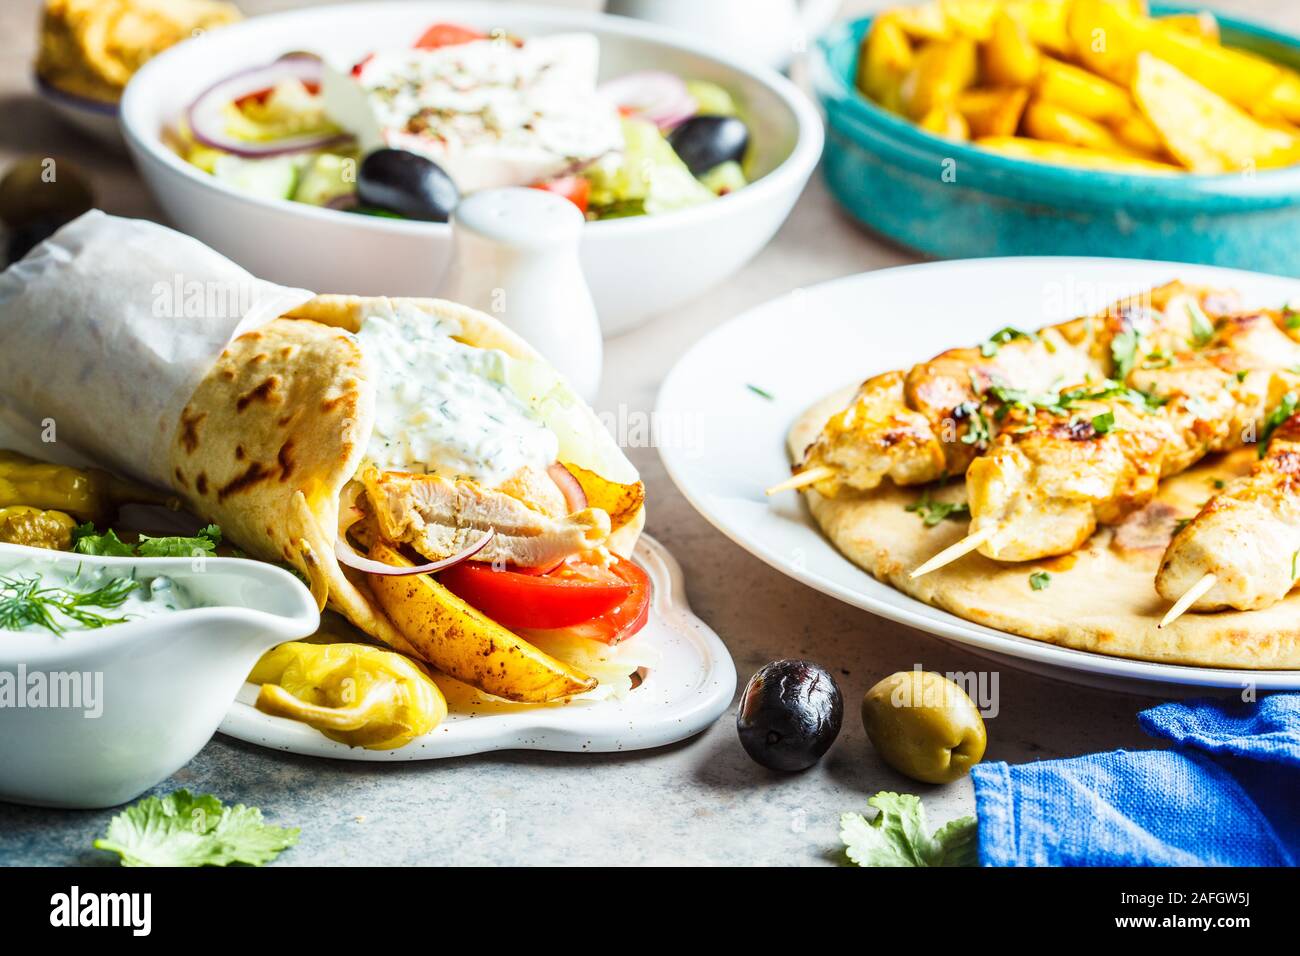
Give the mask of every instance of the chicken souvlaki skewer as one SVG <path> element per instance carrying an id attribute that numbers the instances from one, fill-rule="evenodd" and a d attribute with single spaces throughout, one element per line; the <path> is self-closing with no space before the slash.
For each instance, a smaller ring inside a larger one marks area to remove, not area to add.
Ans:
<path id="1" fill-rule="evenodd" d="M 1007 327 L 978 347 L 948 350 L 908 371 L 890 371 L 866 381 L 846 408 L 831 418 L 805 454 L 793 477 L 768 490 L 768 494 L 812 485 L 823 496 L 874 490 L 886 477 L 899 485 L 917 485 L 964 474 L 972 462 L 992 445 L 996 424 L 986 396 L 991 385 L 1038 394 L 1068 382 L 1088 382 L 1123 376 L 1139 353 L 1174 352 L 1196 334 L 1196 322 L 1231 312 L 1237 304 L 1230 293 L 1172 282 L 1139 296 L 1117 302 L 1098 315 L 1082 317 L 1029 334 Z"/>
<path id="2" fill-rule="evenodd" d="M 1176 533 L 1165 552 L 1155 581 L 1157 593 L 1174 603 L 1159 625 L 1165 627 L 1187 611 L 1254 610 L 1271 606 L 1285 598 L 1300 577 L 1300 414 L 1295 393 L 1290 394 L 1267 424 L 1277 428 L 1260 436 L 1264 454 L 1249 474 L 1229 482 L 1199 513 Z"/>
<path id="3" fill-rule="evenodd" d="M 1006 420 L 990 452 L 973 463 L 966 477 L 971 520 L 970 534 L 913 570 L 912 577 L 928 573 L 974 550 L 998 561 L 1023 561 L 1068 553 L 1082 545 L 1100 524 L 1113 524 L 1149 503 L 1156 494 L 1159 480 L 1184 471 L 1207 454 L 1226 451 L 1254 440 L 1270 411 L 1279 407 L 1298 380 L 1294 373 L 1261 365 L 1296 365 L 1300 351 L 1268 314 L 1225 318 L 1201 340 L 1205 350 L 1173 356 L 1149 356 L 1129 374 L 1127 385 L 1111 383 L 1100 389 L 1080 388 L 1040 398 L 995 391 L 1006 403 L 997 415 Z"/>

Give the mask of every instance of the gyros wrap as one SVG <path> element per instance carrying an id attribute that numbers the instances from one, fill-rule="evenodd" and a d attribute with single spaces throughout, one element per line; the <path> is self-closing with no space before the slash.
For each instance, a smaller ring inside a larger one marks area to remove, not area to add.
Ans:
<path id="1" fill-rule="evenodd" d="M 371 586 L 373 576 L 342 566 L 336 557 L 341 512 L 363 550 L 439 560 L 491 527 L 495 536 L 477 559 L 512 565 L 540 565 L 585 549 L 629 556 L 644 522 L 643 489 L 635 470 L 593 412 L 534 350 L 492 317 L 445 301 L 317 295 L 261 282 L 193 240 L 156 225 L 90 213 L 66 227 L 0 278 L 0 402 L 35 435 L 52 420 L 59 441 L 119 471 L 175 490 L 198 516 L 219 524 L 228 539 L 253 557 L 290 564 L 302 573 L 323 605 L 326 601 L 365 633 L 500 696 L 523 700 L 551 700 L 591 689 L 595 681 L 550 659 L 438 587 L 434 608 L 419 616 L 402 606 L 394 617 L 392 580 L 386 604 Z M 463 467 L 435 472 L 401 456 L 438 414 L 463 416 L 485 402 L 486 436 L 466 438 Z M 448 381 L 442 403 L 422 397 L 405 414 L 421 423 L 379 421 L 414 384 L 402 374 Z M 548 456 L 577 481 L 579 502 L 545 477 Z M 502 679 L 495 671 L 544 657 L 534 681 Z M 431 368 L 426 356 L 446 353 L 481 375 Z M 392 346 L 375 331 L 406 330 L 416 341 Z M 518 437 L 497 421 L 508 414 L 529 434 Z M 465 631 L 476 632 L 482 644 L 462 641 Z M 224 297 L 224 312 L 203 300 Z"/>

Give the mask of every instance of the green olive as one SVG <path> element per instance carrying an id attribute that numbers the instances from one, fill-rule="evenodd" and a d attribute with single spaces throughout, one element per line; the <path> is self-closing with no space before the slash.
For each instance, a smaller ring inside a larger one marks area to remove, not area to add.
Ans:
<path id="1" fill-rule="evenodd" d="M 942 675 L 933 672 L 901 671 L 884 678 L 866 693 L 862 706 L 863 724 L 869 738 L 886 763 L 902 774 L 925 783 L 948 783 L 960 778 L 983 757 L 987 740 L 984 723 L 975 705 L 964 690 Z"/>

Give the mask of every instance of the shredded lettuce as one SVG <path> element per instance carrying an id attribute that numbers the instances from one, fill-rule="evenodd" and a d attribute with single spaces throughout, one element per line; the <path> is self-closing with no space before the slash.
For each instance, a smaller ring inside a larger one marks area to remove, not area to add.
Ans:
<path id="1" fill-rule="evenodd" d="M 624 140 L 624 151 L 597 162 L 582 172 L 591 183 L 590 206 L 598 218 L 609 218 L 619 210 L 638 209 L 650 215 L 699 205 L 715 198 L 714 193 L 696 179 L 654 124 L 640 119 L 626 118 L 622 121 Z"/>

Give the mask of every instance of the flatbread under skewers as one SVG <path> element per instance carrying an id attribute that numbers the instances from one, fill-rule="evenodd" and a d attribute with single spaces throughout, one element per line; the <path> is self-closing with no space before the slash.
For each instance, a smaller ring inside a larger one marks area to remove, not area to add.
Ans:
<path id="1" fill-rule="evenodd" d="M 1008 565 L 974 553 L 914 581 L 908 572 L 967 533 L 967 521 L 945 520 L 927 528 L 918 513 L 905 510 L 928 493 L 934 501 L 965 501 L 965 482 L 903 489 L 889 482 L 872 492 L 828 499 L 809 489 L 803 490 L 811 514 L 834 545 L 850 560 L 896 590 L 970 621 L 1022 636 L 1080 650 L 1164 663 L 1256 669 L 1300 669 L 1300 592 L 1262 611 L 1186 614 L 1164 630 L 1156 628 L 1168 604 L 1155 592 L 1154 577 L 1178 518 L 1190 518 L 1215 491 L 1215 480 L 1243 475 L 1256 459 L 1253 447 L 1204 461 L 1188 471 L 1162 482 L 1155 502 L 1117 527 L 1100 529 L 1081 549 L 1065 556 Z M 832 414 L 843 408 L 856 390 L 848 387 L 818 402 L 796 421 L 788 436 L 788 455 L 797 463 Z M 1030 575 L 1046 571 L 1051 579 L 1041 591 L 1032 589 Z"/>

